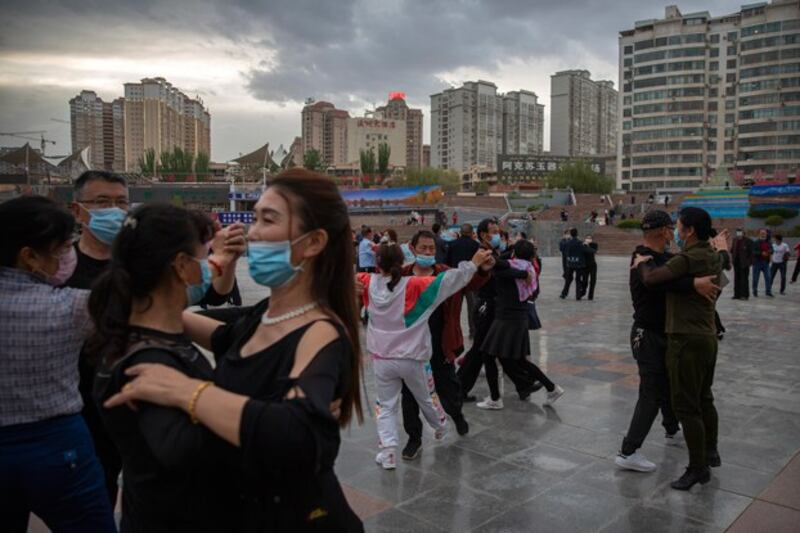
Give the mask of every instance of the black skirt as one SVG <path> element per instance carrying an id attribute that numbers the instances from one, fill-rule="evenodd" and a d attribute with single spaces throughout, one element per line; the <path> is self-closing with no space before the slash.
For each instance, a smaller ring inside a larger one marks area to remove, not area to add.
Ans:
<path id="1" fill-rule="evenodd" d="M 528 322 L 527 315 L 520 319 L 502 319 L 496 318 L 493 322 L 481 347 L 481 351 L 499 358 L 503 358 L 516 360 L 524 358 L 530 355 L 530 342 L 528 328 Z"/>

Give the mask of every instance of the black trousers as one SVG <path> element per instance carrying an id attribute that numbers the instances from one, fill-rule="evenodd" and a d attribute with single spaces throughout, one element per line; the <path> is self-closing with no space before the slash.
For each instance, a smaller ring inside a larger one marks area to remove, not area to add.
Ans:
<path id="1" fill-rule="evenodd" d="M 597 264 L 595 263 L 588 266 L 585 270 L 586 276 L 586 280 L 588 280 L 584 282 L 584 287 L 588 286 L 588 299 L 593 301 L 594 294 L 597 278 Z"/>
<path id="2" fill-rule="evenodd" d="M 749 298 L 749 276 L 750 268 L 743 266 L 734 266 L 734 298 L 742 298 L 746 299 Z"/>
<path id="3" fill-rule="evenodd" d="M 576 269 L 572 268 L 567 268 L 564 276 L 565 280 L 564 287 L 561 294 L 562 298 L 566 298 L 568 296 L 570 287 L 574 278 L 576 282 L 576 299 L 580 300 L 586 292 L 586 277 L 587 273 L 585 268 Z"/>
<path id="4" fill-rule="evenodd" d="M 465 397 L 472 390 L 479 375 L 484 362 L 483 355 L 480 349 L 489 330 L 494 319 L 494 302 L 483 300 L 479 298 L 476 302 L 475 311 L 475 330 L 472 345 L 470 349 L 465 355 L 462 364 L 457 373 L 461 386 L 462 393 Z"/>
<path id="5" fill-rule="evenodd" d="M 454 421 L 463 418 L 462 410 L 463 400 L 460 383 L 456 375 L 454 364 L 447 361 L 444 356 L 441 349 L 434 351 L 430 361 L 435 389 L 444 410 Z M 419 416 L 419 407 L 410 391 L 403 383 L 401 404 L 403 416 L 403 426 L 410 440 L 421 441 L 423 426 Z"/>
<path id="6" fill-rule="evenodd" d="M 770 273 L 771 281 L 769 289 L 771 293 L 771 286 L 775 281 L 777 273 L 780 273 L 781 280 L 780 285 L 780 292 L 781 294 L 785 293 L 786 284 L 787 266 L 786 261 L 779 263 L 772 263 L 770 267 Z"/>
<path id="7" fill-rule="evenodd" d="M 667 433 L 673 434 L 679 429 L 678 420 L 671 406 L 670 393 L 670 383 L 666 365 L 666 355 L 667 339 L 664 333 L 633 326 L 631 333 L 631 348 L 639 369 L 640 382 L 638 398 L 627 434 L 623 441 L 621 452 L 625 455 L 630 455 L 640 448 L 648 434 L 656 417 L 660 411 L 662 415 L 662 424 Z"/>
<path id="8" fill-rule="evenodd" d="M 499 374 L 497 366 L 498 360 L 503 370 L 504 374 L 514 383 L 517 392 L 520 393 L 528 389 L 534 385 L 536 381 L 539 381 L 545 386 L 546 390 L 551 391 L 555 389 L 555 385 L 547 377 L 538 366 L 534 364 L 525 358 L 517 360 L 502 358 L 498 358 L 484 353 L 484 366 L 486 370 L 486 378 L 489 386 L 491 399 L 496 401 L 500 398 L 499 383 Z"/>
<path id="9" fill-rule="evenodd" d="M 798 258 L 797 262 L 796 260 L 796 265 L 793 272 L 791 280 L 792 282 L 796 282 L 798 278 L 798 275 L 800 275 L 800 258 Z"/>

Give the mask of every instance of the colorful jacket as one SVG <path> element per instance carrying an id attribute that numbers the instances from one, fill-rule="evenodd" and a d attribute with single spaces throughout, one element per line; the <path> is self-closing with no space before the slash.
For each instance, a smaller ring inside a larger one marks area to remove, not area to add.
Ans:
<path id="1" fill-rule="evenodd" d="M 491 273 L 479 270 L 466 287 L 447 299 L 441 306 L 443 316 L 442 349 L 448 362 L 453 362 L 464 350 L 464 339 L 461 327 L 461 317 L 463 293 L 477 291 L 490 279 Z M 451 269 L 446 264 L 435 264 L 433 270 L 436 275 Z M 413 263 L 403 268 L 402 276 L 414 276 L 413 269 Z"/>
<path id="2" fill-rule="evenodd" d="M 428 361 L 432 354 L 431 336 L 428 326 L 428 319 L 435 309 L 447 299 L 465 287 L 475 275 L 477 268 L 472 262 L 465 261 L 461 263 L 457 269 L 448 270 L 435 276 L 418 277 L 420 276 L 402 277 L 392 291 L 387 288 L 391 278 L 382 274 L 357 273 L 357 278 L 365 287 L 363 296 L 364 304 L 369 314 L 366 341 L 367 352 L 374 357 L 386 359 L 404 359 Z"/>

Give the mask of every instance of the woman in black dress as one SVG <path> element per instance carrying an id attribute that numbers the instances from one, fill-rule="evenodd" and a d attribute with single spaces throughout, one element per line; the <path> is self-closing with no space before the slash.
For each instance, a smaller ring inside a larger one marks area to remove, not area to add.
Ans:
<path id="1" fill-rule="evenodd" d="M 136 399 L 184 409 L 189 416 L 241 450 L 241 468 L 231 473 L 230 483 L 243 501 L 241 530 L 250 532 L 299 531 L 363 531 L 363 525 L 349 507 L 333 470 L 340 443 L 339 427 L 349 423 L 354 413 L 361 419 L 359 388 L 361 361 L 350 227 L 347 209 L 334 183 L 327 177 L 301 169 L 291 169 L 274 178 L 255 207 L 256 218 L 249 231 L 248 260 L 251 276 L 256 282 L 271 289 L 271 296 L 228 325 L 186 312 L 184 318 L 190 338 L 215 352 L 218 364 L 212 386 L 162 365 L 142 364 L 127 370 L 135 378 L 129 387 L 106 403 L 111 406 Z"/>
<path id="2" fill-rule="evenodd" d="M 89 308 L 96 330 L 88 345 L 89 353 L 98 358 L 98 373 L 94 383 L 94 397 L 99 404 L 130 385 L 129 368 L 142 363 L 158 363 L 193 379 L 212 380 L 212 367 L 185 335 L 182 314 L 185 307 L 194 303 L 205 294 L 211 281 L 207 260 L 208 243 L 214 234 L 213 224 L 204 215 L 169 205 L 151 204 L 138 209 L 128 215 L 113 246 L 110 266 L 95 282 L 89 301 Z M 122 458 L 124 482 L 122 490 L 121 532 L 215 532 L 228 528 L 223 514 L 235 512 L 235 507 L 223 504 L 214 486 L 217 482 L 210 466 L 220 464 L 227 458 L 235 465 L 236 449 L 201 426 L 192 424 L 182 411 L 142 402 L 135 411 L 125 406 L 98 410 Z"/>
<path id="3" fill-rule="evenodd" d="M 502 402 L 500 398 L 495 358 L 500 358 L 504 370 L 520 389 L 519 383 L 529 382 L 528 391 L 532 389 L 534 381 L 541 383 L 547 391 L 547 398 L 543 405 L 552 405 L 564 392 L 562 388 L 549 380 L 539 367 L 529 360 L 530 350 L 530 342 L 528 328 L 528 298 L 521 298 L 517 281 L 521 279 L 519 265 L 499 259 L 493 272 L 497 280 L 496 312 L 495 318 L 480 349 L 489 356 L 484 360 L 490 389 L 490 398 L 478 404 L 478 407 L 493 409 L 502 408 Z M 533 244 L 525 240 L 518 240 L 513 247 L 513 258 L 527 263 L 528 271 L 532 277 L 538 275 L 530 262 L 534 259 L 535 249 Z"/>

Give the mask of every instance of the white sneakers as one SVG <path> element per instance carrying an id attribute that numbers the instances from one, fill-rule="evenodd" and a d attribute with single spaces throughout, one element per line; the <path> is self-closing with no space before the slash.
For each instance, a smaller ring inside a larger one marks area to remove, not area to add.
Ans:
<path id="1" fill-rule="evenodd" d="M 375 459 L 378 464 L 385 470 L 392 470 L 396 468 L 396 454 L 394 448 L 385 448 L 377 454 Z"/>
<path id="2" fill-rule="evenodd" d="M 635 451 L 633 454 L 626 456 L 621 453 L 618 454 L 615 459 L 615 464 L 622 469 L 632 470 L 642 472 L 652 472 L 656 470 L 656 464 L 648 460 L 641 454 Z"/>
<path id="3" fill-rule="evenodd" d="M 493 400 L 489 397 L 487 397 L 482 401 L 477 403 L 476 406 L 481 409 L 492 410 L 500 410 L 504 408 L 503 400 L 500 398 L 497 400 Z"/>
<path id="4" fill-rule="evenodd" d="M 558 385 L 556 385 L 554 390 L 550 392 L 547 392 L 547 398 L 543 404 L 545 406 L 551 406 L 564 394 L 565 390 Z"/>

